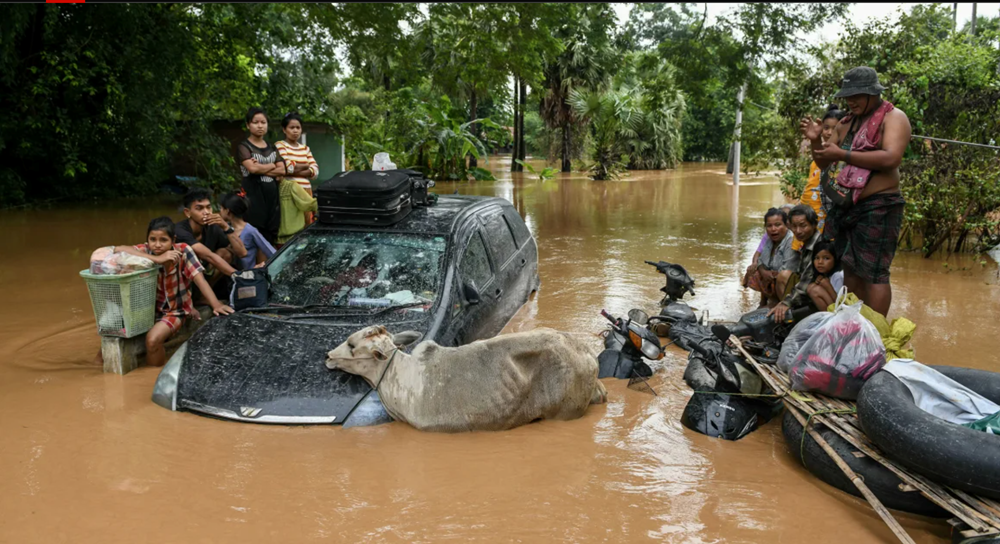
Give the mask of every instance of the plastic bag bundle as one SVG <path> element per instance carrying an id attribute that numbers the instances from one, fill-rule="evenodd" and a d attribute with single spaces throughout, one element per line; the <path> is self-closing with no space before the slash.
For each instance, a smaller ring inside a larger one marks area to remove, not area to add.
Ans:
<path id="1" fill-rule="evenodd" d="M 907 347 L 911 340 L 915 331 L 916 325 L 905 317 L 896 318 L 891 323 L 881 314 L 862 303 L 861 314 L 873 324 L 879 333 L 885 347 L 887 360 L 900 359 L 911 359 L 915 356 L 913 349 Z M 838 304 L 850 305 L 861 302 L 854 293 L 848 293 L 843 301 L 830 304 L 829 311 L 833 312 Z"/>
<path id="2" fill-rule="evenodd" d="M 839 306 L 834 314 L 816 328 L 813 335 L 796 354 L 789 373 L 793 390 L 814 391 L 835 397 L 855 400 L 865 381 L 886 364 L 884 345 L 875 326 L 861 314 L 861 303 Z"/>
<path id="3" fill-rule="evenodd" d="M 817 329 L 821 326 L 830 318 L 835 314 L 831 312 L 818 312 L 807 317 L 798 323 L 792 330 L 782 344 L 776 365 L 782 372 L 789 373 L 797 355 L 801 349 L 814 335 Z"/>
<path id="4" fill-rule="evenodd" d="M 372 170 L 377 171 L 394 170 L 397 168 L 395 164 L 391 162 L 388 153 L 384 152 L 375 153 L 372 163 Z"/>
<path id="5" fill-rule="evenodd" d="M 147 269 L 154 267 L 153 261 L 147 258 L 122 252 L 112 253 L 112 247 L 103 247 L 93 251 L 90 261 L 90 266 L 89 270 L 92 274 L 105 275 L 112 275 L 125 274 Z"/>

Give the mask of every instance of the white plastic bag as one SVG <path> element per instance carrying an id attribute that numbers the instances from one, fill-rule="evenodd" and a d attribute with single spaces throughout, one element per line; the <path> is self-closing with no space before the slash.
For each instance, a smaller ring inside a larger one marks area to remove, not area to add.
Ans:
<path id="1" fill-rule="evenodd" d="M 375 171 L 396 170 L 396 165 L 390 161 L 389 154 L 385 152 L 375 153 L 372 163 L 372 170 Z"/>
<path id="2" fill-rule="evenodd" d="M 89 271 L 93 274 L 104 275 L 112 275 L 125 274 L 154 267 L 153 261 L 147 258 L 123 252 L 112 253 L 110 247 L 104 247 L 96 250 L 92 253 Z"/>
<path id="3" fill-rule="evenodd" d="M 862 303 L 846 306 L 838 302 L 834 315 L 822 323 L 795 356 L 789 374 L 793 389 L 799 391 L 814 391 L 834 397 L 855 400 L 864 382 L 886 364 L 885 349 L 878 331 L 872 323 L 861 314 Z"/>
<path id="4" fill-rule="evenodd" d="M 776 365 L 780 371 L 787 373 L 790 371 L 794 361 L 800 350 L 814 335 L 817 329 L 821 326 L 830 318 L 834 316 L 834 313 L 822 311 L 812 314 L 796 324 L 782 344 Z"/>

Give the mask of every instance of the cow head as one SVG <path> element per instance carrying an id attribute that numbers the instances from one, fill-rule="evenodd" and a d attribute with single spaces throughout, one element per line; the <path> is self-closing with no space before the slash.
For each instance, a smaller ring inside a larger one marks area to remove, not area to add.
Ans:
<path id="1" fill-rule="evenodd" d="M 411 345 L 422 337 L 421 333 L 412 330 L 391 335 L 384 326 L 369 326 L 354 333 L 342 344 L 327 354 L 326 366 L 330 369 L 339 369 L 352 374 L 363 376 L 374 382 L 396 349 Z"/>

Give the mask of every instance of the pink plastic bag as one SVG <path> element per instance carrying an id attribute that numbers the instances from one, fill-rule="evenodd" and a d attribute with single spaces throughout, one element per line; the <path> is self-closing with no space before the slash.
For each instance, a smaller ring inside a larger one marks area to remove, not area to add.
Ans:
<path id="1" fill-rule="evenodd" d="M 813 335 L 799 350 L 794 359 L 789 372 L 793 389 L 799 391 L 813 391 L 840 398 L 854 400 L 866 380 L 886 364 L 884 345 L 875 326 L 860 313 L 862 303 L 847 306 L 843 305 L 837 307 L 833 315 L 819 326 Z"/>

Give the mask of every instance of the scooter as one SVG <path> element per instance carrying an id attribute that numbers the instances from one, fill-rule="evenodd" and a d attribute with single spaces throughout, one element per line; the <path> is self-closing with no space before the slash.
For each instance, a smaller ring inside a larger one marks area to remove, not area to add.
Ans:
<path id="1" fill-rule="evenodd" d="M 600 313 L 612 324 L 605 339 L 605 350 L 598 356 L 599 368 L 599 378 L 612 377 L 623 379 L 636 377 L 647 378 L 653 375 L 652 369 L 643 361 L 643 357 L 652 360 L 659 360 L 663 358 L 663 349 L 657 336 L 648 327 L 649 316 L 640 309 L 634 309 L 629 312 L 627 319 L 615 318 L 603 309 Z"/>
<path id="2" fill-rule="evenodd" d="M 687 303 L 681 301 L 685 294 L 689 293 L 695 297 L 694 287 L 695 283 L 683 266 L 662 261 L 657 262 L 645 261 L 645 263 L 655 267 L 659 273 L 664 274 L 666 281 L 665 286 L 660 289 L 665 295 L 660 302 L 661 310 L 659 315 L 650 318 L 649 323 L 650 329 L 657 335 L 661 337 L 668 336 L 670 328 L 675 323 L 684 321 L 694 323 L 698 321 L 694 312 Z"/>
<path id="3" fill-rule="evenodd" d="M 712 327 L 713 334 L 722 342 L 726 342 L 732 334 L 738 337 L 750 337 L 755 342 L 761 344 L 770 344 L 785 338 L 795 324 L 816 311 L 810 307 L 801 307 L 788 312 L 782 322 L 776 322 L 774 318 L 768 316 L 769 309 L 761 308 L 743 315 L 737 323 L 731 325 L 717 324 Z"/>

